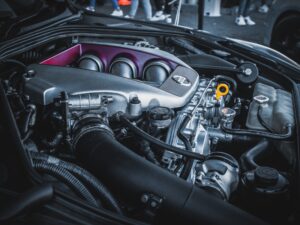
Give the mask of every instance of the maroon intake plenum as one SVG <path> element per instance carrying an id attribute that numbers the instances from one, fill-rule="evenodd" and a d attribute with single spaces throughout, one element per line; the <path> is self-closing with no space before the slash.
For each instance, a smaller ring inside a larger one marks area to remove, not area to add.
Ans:
<path id="1" fill-rule="evenodd" d="M 139 49 L 135 49 L 129 46 L 128 48 L 123 46 L 119 46 L 88 44 L 78 44 L 57 54 L 41 62 L 40 64 L 48 65 L 61 66 L 66 66 L 71 64 L 77 61 L 82 55 L 87 54 L 91 54 L 95 55 L 100 58 L 103 63 L 104 67 L 104 72 L 109 72 L 109 68 L 110 64 L 114 61 L 114 59 L 122 57 L 127 58 L 134 62 L 136 66 L 137 70 L 137 79 L 142 77 L 143 70 L 147 63 L 158 60 L 161 60 L 168 64 L 173 71 L 177 66 L 182 65 L 180 62 L 176 62 L 166 56 L 158 55 L 154 53 L 155 51 L 149 51 L 149 48 L 146 52 Z"/>

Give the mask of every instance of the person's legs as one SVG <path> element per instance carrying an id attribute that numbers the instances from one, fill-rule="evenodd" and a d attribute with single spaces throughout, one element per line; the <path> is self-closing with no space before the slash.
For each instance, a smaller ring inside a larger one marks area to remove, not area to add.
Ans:
<path id="1" fill-rule="evenodd" d="M 263 4 L 259 7 L 258 11 L 261 13 L 267 13 L 269 12 L 269 8 L 270 8 L 273 2 L 273 0 L 263 0 L 262 3 Z"/>
<path id="2" fill-rule="evenodd" d="M 90 0 L 89 2 L 89 6 L 95 8 L 96 6 L 96 0 Z"/>
<path id="3" fill-rule="evenodd" d="M 118 0 L 112 0 L 113 9 L 115 10 L 119 10 L 120 8 L 118 4 Z"/>
<path id="4" fill-rule="evenodd" d="M 118 4 L 118 1 L 116 0 L 112 0 L 113 7 L 114 9 L 112 13 L 110 14 L 113 16 L 120 16 L 118 17 L 123 16 L 123 12 L 120 8 Z"/>
<path id="5" fill-rule="evenodd" d="M 157 11 L 163 11 L 163 9 L 164 1 L 162 0 L 154 0 L 154 4 L 156 12 Z"/>
<path id="6" fill-rule="evenodd" d="M 154 0 L 154 4 L 156 12 L 155 13 L 151 20 L 154 21 L 160 21 L 165 20 L 165 16 L 163 11 L 164 7 L 164 0 Z"/>
<path id="7" fill-rule="evenodd" d="M 142 2 L 144 10 L 146 17 L 147 20 L 150 20 L 152 17 L 152 7 L 150 1 L 151 0 L 142 0 Z"/>
<path id="8" fill-rule="evenodd" d="M 96 4 L 96 0 L 90 0 L 89 3 L 89 4 L 86 8 L 86 10 L 93 11 L 95 11 Z"/>
<path id="9" fill-rule="evenodd" d="M 249 14 L 249 10 L 251 2 L 251 0 L 247 0 L 246 3 L 243 15 L 242 15 L 244 18 L 245 22 L 249 25 L 252 25 L 250 26 L 257 24 L 250 18 Z"/>
<path id="10" fill-rule="evenodd" d="M 174 2 L 174 0 L 165 0 L 165 7 L 164 11 L 165 15 L 166 19 L 165 17 L 167 23 L 172 23 L 172 20 L 171 15 L 172 9 Z"/>
<path id="11" fill-rule="evenodd" d="M 267 4 L 270 8 L 271 6 L 272 5 L 274 0 L 266 0 L 266 6 Z"/>
<path id="12" fill-rule="evenodd" d="M 243 14 L 242 12 L 242 16 L 246 17 L 249 16 L 249 10 L 251 2 L 251 0 L 245 0 L 245 4 Z"/>
<path id="13" fill-rule="evenodd" d="M 240 0 L 238 11 L 238 16 L 235 21 L 236 24 L 240 26 L 245 26 L 246 24 L 246 22 L 244 18 L 245 10 L 247 5 L 247 1 L 249 0 Z"/>
<path id="14" fill-rule="evenodd" d="M 153 19 L 152 19 L 153 21 L 166 20 L 166 22 L 170 23 L 172 22 L 171 15 L 172 9 L 174 2 L 174 0 L 165 0 L 164 2 L 164 6 L 163 8 L 162 2 L 164 1 L 160 1 L 161 7 L 161 9 L 165 8 L 164 9 L 163 13 L 160 13 L 160 15 L 155 15 Z"/>
<path id="15" fill-rule="evenodd" d="M 248 0 L 240 0 L 238 12 L 238 16 L 244 16 L 245 13 Z"/>
<path id="16" fill-rule="evenodd" d="M 138 8 L 139 2 L 139 0 L 132 0 L 131 2 L 131 6 L 129 14 L 129 17 L 134 18 L 136 14 Z"/>
<path id="17" fill-rule="evenodd" d="M 273 1 L 274 0 L 263 0 L 262 3 L 264 5 L 266 5 L 270 7 L 272 5 Z"/>
<path id="18" fill-rule="evenodd" d="M 164 10 L 165 14 L 170 15 L 171 15 L 172 8 L 173 4 L 169 4 L 174 1 L 172 0 L 165 0 L 165 9 Z"/>

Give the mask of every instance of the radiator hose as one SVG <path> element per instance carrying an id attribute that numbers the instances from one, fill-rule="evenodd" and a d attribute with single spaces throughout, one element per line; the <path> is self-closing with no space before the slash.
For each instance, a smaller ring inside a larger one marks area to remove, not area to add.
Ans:
<path id="1" fill-rule="evenodd" d="M 80 135 L 73 147 L 76 157 L 80 161 L 95 175 L 106 184 L 111 191 L 121 200 L 127 204 L 133 206 L 143 206 L 146 200 L 155 200 L 160 199 L 155 207 L 155 224 L 209 224 L 230 225 L 241 224 L 245 225 L 249 224 L 264 224 L 261 220 L 207 193 L 203 190 L 179 178 L 165 170 L 141 157 L 117 141 L 109 130 L 104 129 L 91 129 Z M 144 198 L 147 195 L 149 199 Z"/>

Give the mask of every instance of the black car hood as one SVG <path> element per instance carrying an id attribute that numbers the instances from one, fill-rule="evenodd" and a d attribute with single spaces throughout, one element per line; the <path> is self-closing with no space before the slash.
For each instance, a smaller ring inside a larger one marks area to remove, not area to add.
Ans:
<path id="1" fill-rule="evenodd" d="M 20 0 L 0 0 L 0 42 L 11 39 L 11 38 L 39 29 L 46 27 L 44 26 L 55 24 L 55 26 L 62 25 L 62 24 L 66 25 L 76 21 L 86 24 L 86 21 L 82 21 L 84 15 L 90 16 L 88 24 L 103 26 L 124 27 L 132 29 L 155 30 L 165 30 L 182 32 L 184 30 L 189 31 L 193 29 L 188 28 L 178 27 L 166 24 L 154 23 L 130 19 L 120 18 L 105 14 L 87 11 L 85 8 L 80 5 L 75 3 L 77 1 L 69 0 L 30 0 L 26 1 Z"/>
<path id="2" fill-rule="evenodd" d="M 31 31 L 43 26 L 43 25 L 56 22 L 72 16 L 77 13 L 77 11 L 69 7 L 68 1 L 60 0 L 25 0 L 27 1 L 19 0 L 0 0 L 0 35 L 1 40 L 6 40 L 18 34 Z"/>

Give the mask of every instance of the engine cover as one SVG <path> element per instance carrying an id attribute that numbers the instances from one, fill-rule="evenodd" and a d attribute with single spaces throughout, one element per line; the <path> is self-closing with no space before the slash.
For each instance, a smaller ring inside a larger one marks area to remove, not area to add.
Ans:
<path id="1" fill-rule="evenodd" d="M 64 91 L 73 96 L 85 94 L 99 94 L 102 96 L 112 97 L 113 100 L 108 109 L 110 115 L 117 111 L 121 111 L 126 112 L 129 101 L 134 97 L 138 97 L 141 102 L 142 109 L 155 106 L 162 106 L 172 108 L 177 108 L 185 106 L 192 97 L 196 90 L 199 82 L 199 76 L 194 69 L 178 66 L 166 80 L 158 87 L 151 83 L 133 79 L 129 79 L 105 73 L 67 67 L 52 66 L 35 64 L 29 66 L 27 70 L 32 70 L 34 76 L 27 79 L 25 86 L 25 92 L 30 98 L 34 102 L 41 105 L 47 105 L 52 103 L 55 98 L 59 97 L 60 93 Z"/>

